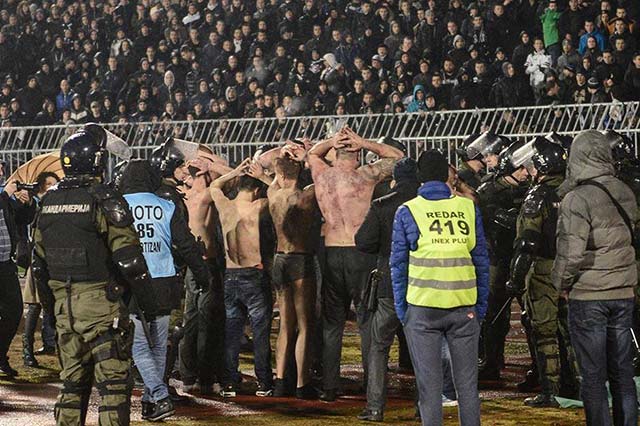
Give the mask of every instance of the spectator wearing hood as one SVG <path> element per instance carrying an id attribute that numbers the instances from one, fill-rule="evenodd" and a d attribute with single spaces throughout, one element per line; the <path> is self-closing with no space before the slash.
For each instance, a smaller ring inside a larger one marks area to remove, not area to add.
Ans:
<path id="1" fill-rule="evenodd" d="M 37 113 L 33 121 L 33 125 L 38 126 L 49 126 L 55 124 L 57 120 L 56 113 L 55 105 L 51 100 L 45 100 L 41 111 Z"/>
<path id="2" fill-rule="evenodd" d="M 574 348 L 582 377 L 580 394 L 583 401 L 588 426 L 612 424 L 606 386 L 608 379 L 613 403 L 613 424 L 635 425 L 639 421 L 636 388 L 633 379 L 634 374 L 632 332 L 636 291 L 638 282 L 632 225 L 637 213 L 636 198 L 630 188 L 617 178 L 609 139 L 597 130 L 588 130 L 579 134 L 573 141 L 568 161 L 567 174 L 574 182 L 574 187 L 563 198 L 558 212 L 557 241 L 557 252 L 551 273 L 551 280 L 561 297 L 568 301 L 568 315 L 571 344 Z"/>
<path id="3" fill-rule="evenodd" d="M 510 108 L 530 104 L 532 100 L 532 95 L 530 86 L 517 75 L 515 68 L 511 63 L 505 62 L 502 66 L 502 78 L 498 80 L 494 88 L 494 97 L 496 107 L 503 108 Z"/>
<path id="4" fill-rule="evenodd" d="M 466 42 L 463 36 L 459 35 L 454 37 L 453 44 L 454 48 L 448 51 L 447 56 L 453 61 L 457 68 L 462 67 L 464 63 L 470 59 L 469 53 L 467 47 Z"/>
<path id="5" fill-rule="evenodd" d="M 515 66 L 517 71 L 521 74 L 524 74 L 525 70 L 525 65 L 524 65 L 529 54 L 533 53 L 534 49 L 529 33 L 525 31 L 522 31 L 519 36 L 520 43 L 516 46 L 511 57 L 513 65 Z"/>
<path id="6" fill-rule="evenodd" d="M 422 85 L 419 84 L 414 87 L 412 100 L 409 103 L 406 110 L 408 112 L 415 112 L 426 111 L 427 108 L 425 102 L 425 91 Z"/>
<path id="7" fill-rule="evenodd" d="M 149 290 L 153 292 L 154 305 L 152 312 L 146 311 L 145 315 L 149 318 L 150 339 L 156 344 L 151 349 L 137 315 L 130 316 L 135 325 L 132 351 L 134 360 L 145 385 L 145 389 L 142 396 L 142 411 L 151 419 L 158 417 L 164 418 L 174 412 L 173 406 L 164 377 L 169 326 L 169 316 L 172 310 L 180 307 L 181 279 L 174 266 L 174 251 L 187 264 L 195 279 L 196 287 L 205 292 L 208 291 L 212 280 L 210 271 L 200 254 L 201 250 L 189 229 L 187 221 L 182 212 L 173 202 L 155 195 L 161 185 L 161 178 L 154 167 L 146 160 L 132 160 L 123 172 L 120 189 L 132 210 L 135 228 L 149 230 L 141 236 L 141 244 L 151 278 Z"/>

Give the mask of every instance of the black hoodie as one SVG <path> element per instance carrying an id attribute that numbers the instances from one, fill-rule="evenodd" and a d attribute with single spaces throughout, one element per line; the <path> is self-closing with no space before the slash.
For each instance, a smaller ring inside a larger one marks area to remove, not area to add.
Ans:
<path id="1" fill-rule="evenodd" d="M 202 251 L 191 233 L 187 222 L 180 209 L 176 208 L 171 218 L 170 228 L 171 232 L 171 243 L 174 254 L 179 256 L 191 270 L 195 277 L 196 285 L 206 291 L 209 287 L 211 276 L 206 263 L 202 258 Z M 123 172 L 120 186 L 123 194 L 144 193 L 155 193 L 161 185 L 161 177 L 147 160 L 132 160 Z M 172 309 L 179 307 L 182 283 L 177 277 L 153 279 L 154 298 L 156 302 L 154 312 L 148 312 L 149 315 L 169 315 Z"/>

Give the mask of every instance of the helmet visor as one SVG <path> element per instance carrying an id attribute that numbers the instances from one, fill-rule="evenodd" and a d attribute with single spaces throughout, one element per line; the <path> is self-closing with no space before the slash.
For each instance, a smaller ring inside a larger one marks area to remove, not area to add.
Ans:
<path id="1" fill-rule="evenodd" d="M 483 158 L 490 154 L 496 153 L 495 150 L 497 146 L 500 142 L 499 136 L 493 133 L 489 132 L 484 132 L 469 145 L 466 150 L 469 159 L 474 159 Z"/>
<path id="2" fill-rule="evenodd" d="M 534 146 L 535 138 L 525 144 L 514 152 L 511 159 L 512 166 L 516 169 L 523 167 L 530 169 L 533 165 L 533 157 L 536 151 Z"/>

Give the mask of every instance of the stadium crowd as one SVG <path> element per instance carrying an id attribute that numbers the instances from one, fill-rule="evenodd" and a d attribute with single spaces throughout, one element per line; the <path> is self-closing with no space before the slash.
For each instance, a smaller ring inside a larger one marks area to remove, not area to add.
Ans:
<path id="1" fill-rule="evenodd" d="M 438 0 L 332 0 L 321 2 L 314 0 L 214 0 L 139 2 L 107 0 L 39 2 L 3 0 L 0 12 L 0 126 L 11 126 L 168 120 L 346 114 L 417 111 L 638 100 L 640 96 L 640 56 L 638 49 L 638 3 L 631 0 L 508 0 L 500 1 Z"/>

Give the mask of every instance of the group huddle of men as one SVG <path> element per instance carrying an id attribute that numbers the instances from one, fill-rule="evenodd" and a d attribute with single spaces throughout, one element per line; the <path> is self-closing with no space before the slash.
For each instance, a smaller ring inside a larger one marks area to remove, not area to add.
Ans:
<path id="1" fill-rule="evenodd" d="M 55 412 L 58 425 L 83 423 L 93 381 L 101 396 L 100 423 L 129 424 L 132 358 L 143 381 L 142 418 L 155 422 L 173 415 L 179 395 L 167 384 L 177 362 L 184 391 L 235 397 L 240 391 L 239 355 L 247 323 L 251 328 L 257 395 L 333 401 L 340 395 L 340 372 L 343 331 L 353 304 L 360 333 L 367 404 L 360 420 L 383 421 L 389 351 L 397 330 L 404 325 L 418 384 L 419 413 L 424 425 L 441 422 L 441 403 L 459 400 L 461 424 L 480 424 L 477 380 L 499 380 L 504 363 L 504 341 L 508 332 L 511 301 L 516 298 L 527 314 L 522 316 L 534 364 L 518 390 L 541 393 L 524 401 L 531 407 L 557 406 L 556 396 L 580 397 L 580 386 L 589 418 L 589 398 L 600 403 L 600 379 L 585 374 L 593 346 L 578 338 L 579 326 L 569 332 L 568 305 L 602 295 L 576 277 L 584 266 L 572 237 L 561 234 L 576 225 L 557 212 L 564 194 L 571 198 L 577 187 L 599 190 L 595 179 L 617 172 L 634 183 L 639 169 L 625 137 L 588 130 L 573 141 L 555 134 L 516 143 L 490 132 L 470 136 L 458 153 L 464 162 L 458 171 L 434 149 L 423 153 L 417 162 L 405 157 L 401 142 L 369 142 L 346 127 L 324 141 L 293 140 L 245 159 L 235 168 L 203 146 L 189 159 L 180 141 L 171 139 L 153 152 L 149 160 L 131 160 L 117 170 L 110 186 L 104 184 L 106 135 L 101 126 L 89 124 L 66 141 L 60 152 L 65 178 L 43 197 L 34 232 L 33 277 L 51 291 L 40 298 L 53 301 L 63 384 Z M 272 372 L 270 334 L 273 313 L 272 287 L 276 293 L 280 317 L 275 376 Z M 605 267 L 618 271 L 628 269 L 625 234 L 618 252 Z M 633 298 L 635 283 L 624 283 L 606 288 L 612 299 Z M 439 330 L 438 347 L 422 350 L 426 337 L 422 323 Z M 322 379 L 319 393 L 311 378 L 311 362 L 321 366 Z M 445 316 L 436 320 L 412 306 L 441 309 Z M 448 311 L 462 315 L 464 330 L 444 319 Z M 442 362 L 444 381 L 430 373 L 435 359 Z M 362 150 L 376 154 L 377 160 L 362 165 Z M 627 372 L 627 355 L 621 349 L 619 372 Z M 577 158 L 565 177 L 569 147 Z M 612 382 L 612 392 L 626 384 Z"/>

